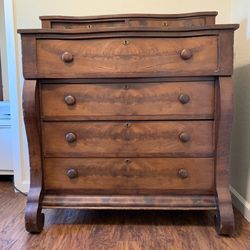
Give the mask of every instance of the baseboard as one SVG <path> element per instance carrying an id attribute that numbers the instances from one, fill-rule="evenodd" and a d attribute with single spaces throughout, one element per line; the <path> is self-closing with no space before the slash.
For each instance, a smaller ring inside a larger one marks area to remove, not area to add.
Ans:
<path id="1" fill-rule="evenodd" d="M 29 190 L 29 186 L 30 182 L 25 180 L 24 181 L 18 182 L 13 182 L 15 183 L 15 187 L 23 193 L 26 193 L 27 194 Z"/>
<path id="2" fill-rule="evenodd" d="M 245 200 L 232 186 L 230 186 L 230 190 L 232 195 L 232 200 L 233 204 L 242 214 L 250 223 L 250 203 Z"/>
<path id="3" fill-rule="evenodd" d="M 0 170 L 0 175 L 14 175 L 14 171 L 12 170 Z"/>

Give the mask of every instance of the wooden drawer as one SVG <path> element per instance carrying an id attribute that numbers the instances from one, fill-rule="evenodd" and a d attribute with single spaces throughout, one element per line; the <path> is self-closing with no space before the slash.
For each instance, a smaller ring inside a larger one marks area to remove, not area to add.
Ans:
<path id="1" fill-rule="evenodd" d="M 93 194 L 149 194 L 180 193 L 210 193 L 214 191 L 214 160 L 211 158 L 146 158 L 84 158 L 51 158 L 44 161 L 44 182 L 45 191 L 50 192 L 54 190 L 60 190 L 65 191 L 74 189 L 75 193 L 79 192 Z"/>
<path id="2" fill-rule="evenodd" d="M 212 75 L 218 70 L 217 41 L 217 36 L 201 36 L 197 37 L 171 38 L 120 38 L 73 40 L 37 39 L 37 72 L 39 76 L 50 78 L 64 78 L 99 77 L 112 77 L 116 76 L 125 77 L 137 75 L 139 76 L 166 75 L 164 76 Z"/>
<path id="3" fill-rule="evenodd" d="M 205 24 L 205 18 L 193 18 L 191 19 L 182 18 L 178 19 L 159 19 L 155 20 L 145 19 L 139 19 L 129 20 L 128 22 L 128 26 L 133 27 L 150 27 L 169 28 L 181 28 L 195 26 L 204 26 Z"/>
<path id="4" fill-rule="evenodd" d="M 108 28 L 133 27 L 158 27 L 162 28 L 181 27 L 202 26 L 215 24 L 215 16 L 218 14 L 215 12 L 203 12 L 201 13 L 173 14 L 170 15 L 166 14 L 135 14 L 129 14 L 125 15 L 123 14 L 82 17 L 58 16 L 41 16 L 42 26 L 43 28 L 60 29 L 86 29 L 90 30 L 95 29 Z"/>
<path id="5" fill-rule="evenodd" d="M 46 119 L 94 119 L 127 119 L 123 116 L 131 116 L 130 119 L 145 119 L 145 116 L 150 119 L 174 119 L 182 119 L 184 118 L 195 119 L 213 118 L 214 110 L 214 81 L 205 81 L 203 82 L 176 82 L 154 83 L 138 83 L 104 84 L 41 84 L 42 117 Z"/>
<path id="6" fill-rule="evenodd" d="M 206 21 L 204 17 L 198 17 L 194 18 L 189 18 L 191 19 L 183 18 L 175 19 L 157 18 L 159 19 L 134 18 L 129 20 L 121 19 L 112 20 L 94 21 L 96 20 L 83 22 L 84 21 L 60 20 L 51 21 L 50 25 L 52 29 L 82 29 L 93 30 L 102 28 L 129 27 L 152 27 L 167 28 L 165 29 L 172 28 L 181 28 L 195 26 L 205 26 Z"/>
<path id="7" fill-rule="evenodd" d="M 66 157 L 89 156 L 97 157 L 108 156 L 113 157 L 122 156 L 126 157 L 161 156 L 209 156 L 213 155 L 213 121 L 201 121 L 159 122 L 161 121 L 149 122 L 144 121 L 138 122 L 131 122 L 43 122 L 43 149 L 45 156 Z"/>

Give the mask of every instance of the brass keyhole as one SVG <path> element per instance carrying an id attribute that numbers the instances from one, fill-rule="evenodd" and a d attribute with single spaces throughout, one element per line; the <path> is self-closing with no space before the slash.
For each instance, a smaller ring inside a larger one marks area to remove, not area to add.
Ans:
<path id="1" fill-rule="evenodd" d="M 87 28 L 90 29 L 92 28 L 92 25 L 88 24 L 90 25 L 87 25 Z"/>
<path id="2" fill-rule="evenodd" d="M 132 161 L 130 159 L 126 159 L 123 161 L 127 164 L 130 164 Z"/>
<path id="3" fill-rule="evenodd" d="M 128 84 L 124 84 L 123 88 L 126 90 L 130 89 L 129 88 Z"/>
<path id="4" fill-rule="evenodd" d="M 168 23 L 166 21 L 161 24 L 165 27 L 169 26 L 168 25 Z"/>
<path id="5" fill-rule="evenodd" d="M 123 43 L 123 45 L 127 46 L 129 43 L 129 41 L 128 40 L 124 40 Z"/>
<path id="6" fill-rule="evenodd" d="M 127 122 L 128 123 L 126 123 L 123 125 L 127 128 L 131 127 L 131 124 Z"/>

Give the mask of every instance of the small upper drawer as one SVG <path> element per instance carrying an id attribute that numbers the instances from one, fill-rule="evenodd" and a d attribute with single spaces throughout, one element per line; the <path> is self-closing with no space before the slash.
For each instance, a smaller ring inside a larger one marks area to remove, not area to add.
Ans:
<path id="1" fill-rule="evenodd" d="M 198 12 L 194 13 L 174 14 L 127 14 L 92 16 L 83 17 L 61 16 L 40 16 L 40 20 L 42 21 L 42 28 L 57 29 L 94 29 L 110 27 L 122 27 L 126 26 L 139 27 L 162 27 L 166 28 L 171 27 L 179 27 L 202 26 L 215 24 L 215 16 L 219 13 L 209 11 L 211 12 Z"/>
<path id="2" fill-rule="evenodd" d="M 86 30 L 114 27 L 126 27 L 124 26 L 133 27 L 157 27 L 164 28 L 177 27 L 182 28 L 180 27 L 201 26 L 205 26 L 207 20 L 203 17 L 198 18 L 188 19 L 183 18 L 175 19 L 165 19 L 167 18 L 156 19 L 134 18 L 129 20 L 121 19 L 113 20 L 99 21 L 88 21 L 88 22 L 65 20 L 59 21 L 57 20 L 51 21 L 50 28 L 55 29 L 88 29 Z"/>
<path id="3" fill-rule="evenodd" d="M 196 119 L 213 118 L 214 108 L 214 81 L 206 81 L 198 82 L 173 82 L 151 83 L 129 83 L 107 84 L 41 84 L 42 117 L 45 119 L 66 119 L 70 118 L 75 120 L 88 119 L 127 119 L 130 115 L 129 119 L 144 119 L 146 115 L 148 119 L 185 119 Z"/>
<path id="4" fill-rule="evenodd" d="M 176 76 L 203 75 L 211 75 L 218 70 L 218 65 L 217 36 L 202 36 L 198 37 L 168 38 L 120 38 L 73 40 L 37 39 L 37 72 L 40 77 L 53 78 L 73 78 L 96 77 L 108 77 L 151 76 L 155 75 Z"/>
<path id="5" fill-rule="evenodd" d="M 176 19 L 162 18 L 132 18 L 128 19 L 102 20 L 85 21 L 77 20 L 51 20 L 50 25 L 43 25 L 47 28 L 58 29 L 88 29 L 86 30 L 105 28 L 127 27 L 150 27 L 169 28 L 174 27 L 178 28 L 194 26 L 206 26 L 206 18 L 204 17 L 189 18 L 191 19 L 183 18 Z M 212 22 L 209 23 L 214 25 L 214 17 Z"/>

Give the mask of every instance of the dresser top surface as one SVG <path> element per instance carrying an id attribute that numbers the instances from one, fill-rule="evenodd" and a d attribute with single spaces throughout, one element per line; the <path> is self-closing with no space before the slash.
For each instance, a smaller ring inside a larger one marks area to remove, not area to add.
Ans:
<path id="1" fill-rule="evenodd" d="M 59 15 L 43 16 L 39 16 L 40 20 L 87 20 L 106 19 L 129 18 L 181 18 L 207 16 L 217 16 L 219 12 L 215 11 L 209 11 L 205 12 L 194 12 L 190 13 L 170 14 L 145 14 L 140 13 L 120 14 L 105 15 L 85 16 L 67 16 Z"/>
<path id="2" fill-rule="evenodd" d="M 18 33 L 23 34 L 27 33 L 34 34 L 86 34 L 90 33 L 107 32 L 159 32 L 167 34 L 169 33 L 169 34 L 173 32 L 179 32 L 200 31 L 206 31 L 227 30 L 235 30 L 239 28 L 239 24 L 219 24 L 215 25 L 212 25 L 200 27 L 194 27 L 196 26 L 190 27 L 180 27 L 182 28 L 174 27 L 165 28 L 153 27 L 114 27 L 97 28 L 92 30 L 81 29 L 83 28 L 75 29 L 66 29 L 62 30 L 46 29 L 18 29 Z"/>

